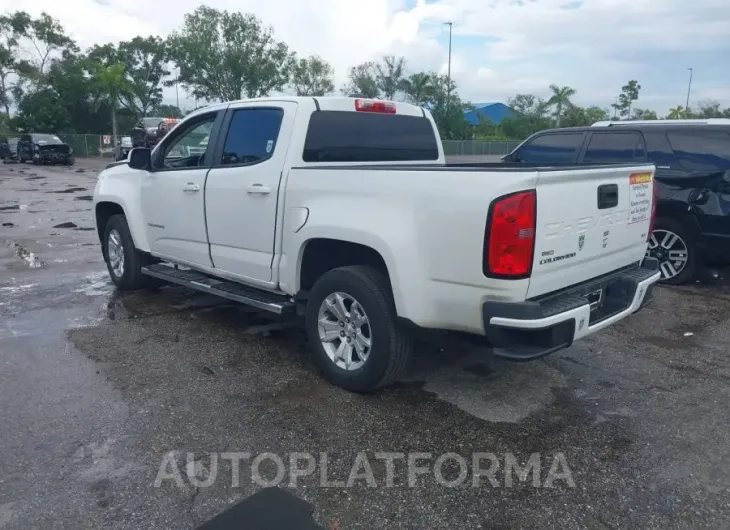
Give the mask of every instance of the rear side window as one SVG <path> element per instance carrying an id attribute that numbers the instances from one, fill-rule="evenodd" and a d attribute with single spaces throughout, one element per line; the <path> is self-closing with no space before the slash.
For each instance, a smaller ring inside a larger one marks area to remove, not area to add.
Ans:
<path id="1" fill-rule="evenodd" d="M 726 131 L 695 130 L 691 131 L 676 130 L 667 132 L 667 136 L 679 165 L 686 170 L 695 171 L 701 170 L 722 171 L 730 169 L 730 133 Z"/>
<path id="2" fill-rule="evenodd" d="M 279 108 L 251 108 L 235 110 L 228 130 L 220 164 L 224 165 L 247 164 L 261 162 L 272 157 L 276 146 L 283 115 L 283 110 Z"/>
<path id="3" fill-rule="evenodd" d="M 434 129 L 428 119 L 424 117 L 341 111 L 317 111 L 311 115 L 303 152 L 303 161 L 308 162 L 380 162 L 425 161 L 438 159 L 438 145 Z"/>
<path id="4" fill-rule="evenodd" d="M 552 164 L 565 164 L 575 162 L 577 153 L 582 144 L 583 137 L 583 133 L 560 133 L 556 134 L 547 134 L 536 138 L 521 148 L 517 154 L 518 161 L 529 163 Z"/>
<path id="5" fill-rule="evenodd" d="M 583 163 L 589 164 L 608 163 L 620 163 L 645 162 L 647 158 L 645 146 L 642 136 L 637 132 L 627 132 L 625 133 L 594 133 L 592 134 L 583 159 Z"/>

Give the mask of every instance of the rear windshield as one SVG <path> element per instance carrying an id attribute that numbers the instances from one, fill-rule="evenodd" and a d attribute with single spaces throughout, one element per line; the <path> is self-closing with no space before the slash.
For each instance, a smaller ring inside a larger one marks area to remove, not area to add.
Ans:
<path id="1" fill-rule="evenodd" d="M 58 136 L 47 134 L 33 134 L 32 137 L 32 142 L 37 144 L 44 145 L 55 145 L 63 143 Z"/>
<path id="2" fill-rule="evenodd" d="M 303 158 L 304 162 L 347 162 L 424 161 L 437 160 L 439 156 L 437 139 L 430 121 L 424 117 L 353 112 L 349 111 L 318 111 L 313 113 L 310 120 L 304 147 Z"/>
<path id="3" fill-rule="evenodd" d="M 150 118 L 144 118 L 141 120 L 144 127 L 147 128 L 154 128 L 158 127 L 160 123 L 164 122 L 164 118 L 158 118 L 152 117 Z"/>

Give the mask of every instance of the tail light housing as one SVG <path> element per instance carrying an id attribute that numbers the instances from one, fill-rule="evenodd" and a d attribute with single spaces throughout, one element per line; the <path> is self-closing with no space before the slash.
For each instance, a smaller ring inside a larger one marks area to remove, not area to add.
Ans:
<path id="1" fill-rule="evenodd" d="M 655 177 L 652 181 L 652 202 L 651 209 L 649 230 L 647 234 L 647 242 L 649 242 L 653 232 L 654 231 L 656 215 L 658 199 L 658 187 Z"/>
<path id="2" fill-rule="evenodd" d="M 535 241 L 536 215 L 536 190 L 527 190 L 500 197 L 494 201 L 490 207 L 485 234 L 484 256 L 483 271 L 486 276 L 499 278 L 516 279 L 529 277 L 532 269 Z"/>
<path id="3" fill-rule="evenodd" d="M 359 112 L 365 112 L 387 114 L 396 114 L 396 107 L 395 103 L 387 101 L 376 100 L 356 99 L 355 102 L 355 110 Z"/>

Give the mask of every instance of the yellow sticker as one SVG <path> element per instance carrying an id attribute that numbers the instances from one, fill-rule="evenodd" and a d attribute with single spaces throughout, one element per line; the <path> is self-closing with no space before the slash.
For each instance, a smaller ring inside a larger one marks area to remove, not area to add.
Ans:
<path id="1" fill-rule="evenodd" d="M 630 184 L 634 185 L 635 184 L 641 184 L 651 182 L 652 178 L 652 173 L 636 173 L 630 175 Z"/>

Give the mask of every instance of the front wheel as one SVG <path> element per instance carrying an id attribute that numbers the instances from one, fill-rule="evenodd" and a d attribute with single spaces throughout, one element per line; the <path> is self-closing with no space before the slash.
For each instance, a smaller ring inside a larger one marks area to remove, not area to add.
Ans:
<path id="1" fill-rule="evenodd" d="M 686 228 L 672 219 L 658 218 L 647 247 L 646 256 L 658 260 L 661 273 L 661 282 L 668 284 L 677 285 L 685 283 L 693 279 L 696 268 L 696 248 L 693 238 Z"/>
<path id="2" fill-rule="evenodd" d="M 144 276 L 141 271 L 141 267 L 146 264 L 144 256 L 137 251 L 134 245 L 125 216 L 118 214 L 110 217 L 106 225 L 103 243 L 103 253 L 111 280 L 121 290 L 133 290 L 143 288 L 146 282 Z"/>
<path id="3" fill-rule="evenodd" d="M 413 348 L 413 339 L 398 326 L 394 301 L 387 278 L 376 269 L 366 266 L 348 266 L 332 270 L 324 274 L 315 284 L 310 293 L 306 309 L 306 329 L 313 351 L 314 361 L 331 383 L 354 392 L 368 392 L 395 381 L 405 367 Z"/>

